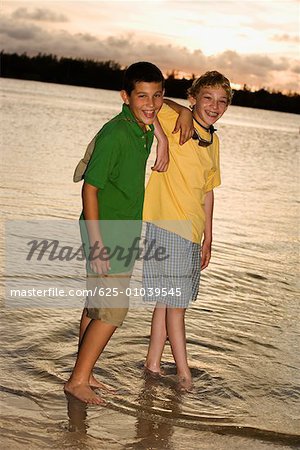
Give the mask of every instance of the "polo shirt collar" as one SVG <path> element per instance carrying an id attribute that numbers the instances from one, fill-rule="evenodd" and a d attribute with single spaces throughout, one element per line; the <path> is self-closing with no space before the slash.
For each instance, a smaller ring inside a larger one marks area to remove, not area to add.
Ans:
<path id="1" fill-rule="evenodd" d="M 142 128 L 139 125 L 129 106 L 124 103 L 122 107 L 122 113 L 126 119 L 128 121 L 132 123 L 133 124 L 133 128 L 136 133 L 138 136 L 142 136 L 147 132 L 155 130 L 153 125 L 146 125 L 146 132 L 144 132 Z"/>

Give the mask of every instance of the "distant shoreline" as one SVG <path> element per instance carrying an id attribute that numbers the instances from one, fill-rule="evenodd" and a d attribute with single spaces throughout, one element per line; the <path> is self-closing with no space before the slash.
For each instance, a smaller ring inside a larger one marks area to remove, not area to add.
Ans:
<path id="1" fill-rule="evenodd" d="M 54 55 L 39 54 L 35 56 L 28 56 L 26 53 L 21 55 L 16 53 L 10 54 L 3 51 L 0 53 L 1 63 L 1 78 L 8 78 L 54 83 L 59 84 L 96 88 L 117 91 L 121 90 L 124 70 L 121 65 L 113 61 L 98 62 L 93 60 L 66 58 L 59 58 Z M 232 105 L 260 109 L 300 114 L 300 95 L 296 93 L 291 93 L 287 95 L 277 91 L 270 91 L 264 88 L 256 91 L 252 91 L 245 84 L 242 90 L 234 90 Z M 192 83 L 193 79 L 179 79 L 175 77 L 175 73 L 173 72 L 167 76 L 165 85 L 166 89 L 166 96 L 176 98 L 181 98 L 186 99 L 186 92 Z"/>

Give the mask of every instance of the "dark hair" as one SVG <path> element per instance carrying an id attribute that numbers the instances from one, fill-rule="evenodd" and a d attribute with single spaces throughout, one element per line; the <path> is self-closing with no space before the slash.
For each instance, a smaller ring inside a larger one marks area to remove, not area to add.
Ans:
<path id="1" fill-rule="evenodd" d="M 162 73 L 158 67 L 153 64 L 149 62 L 138 62 L 129 66 L 126 70 L 124 74 L 123 83 L 123 88 L 129 96 L 135 87 L 136 82 L 162 82 L 162 89 L 164 86 L 164 78 Z"/>

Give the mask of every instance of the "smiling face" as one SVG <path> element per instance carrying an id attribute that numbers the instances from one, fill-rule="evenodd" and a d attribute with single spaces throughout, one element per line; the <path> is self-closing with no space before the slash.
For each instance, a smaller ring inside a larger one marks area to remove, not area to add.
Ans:
<path id="1" fill-rule="evenodd" d="M 195 97 L 190 96 L 189 100 L 192 106 L 194 106 L 193 113 L 195 117 L 203 126 L 208 128 L 209 126 L 214 124 L 224 113 L 228 106 L 228 98 L 225 89 L 219 86 L 203 86 L 200 90 Z"/>
<path id="2" fill-rule="evenodd" d="M 163 98 L 164 92 L 161 82 L 136 82 L 134 88 L 131 92 L 130 95 L 124 90 L 121 91 L 121 96 L 125 104 L 129 106 L 137 121 L 142 129 L 146 125 L 154 124 L 153 123 L 163 103 Z"/>

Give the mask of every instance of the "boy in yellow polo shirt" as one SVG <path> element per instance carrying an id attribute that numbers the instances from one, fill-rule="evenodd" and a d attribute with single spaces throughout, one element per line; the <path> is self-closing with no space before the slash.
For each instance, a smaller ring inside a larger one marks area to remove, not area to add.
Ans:
<path id="1" fill-rule="evenodd" d="M 145 301 L 157 301 L 153 314 L 150 341 L 145 367 L 151 372 L 160 374 L 160 363 L 167 336 L 170 342 L 180 384 L 183 389 L 188 389 L 193 385 L 187 359 L 185 329 L 185 311 L 191 301 L 196 300 L 199 287 L 200 271 L 206 268 L 209 263 L 211 255 L 213 206 L 214 200 L 213 189 L 221 184 L 219 161 L 219 141 L 213 125 L 223 115 L 231 101 L 232 93 L 229 80 L 218 71 L 209 71 L 194 81 L 188 93 L 191 105 L 194 130 L 193 138 L 181 146 L 178 134 L 172 133 L 179 113 L 182 108 L 170 101 L 170 107 L 164 103 L 157 117 L 163 130 L 168 139 L 170 155 L 169 169 L 163 173 L 152 172 L 146 189 L 144 205 L 143 218 L 147 223 L 147 239 L 150 244 L 166 248 L 166 258 L 150 258 L 144 261 L 143 274 L 143 283 L 145 290 Z"/>

